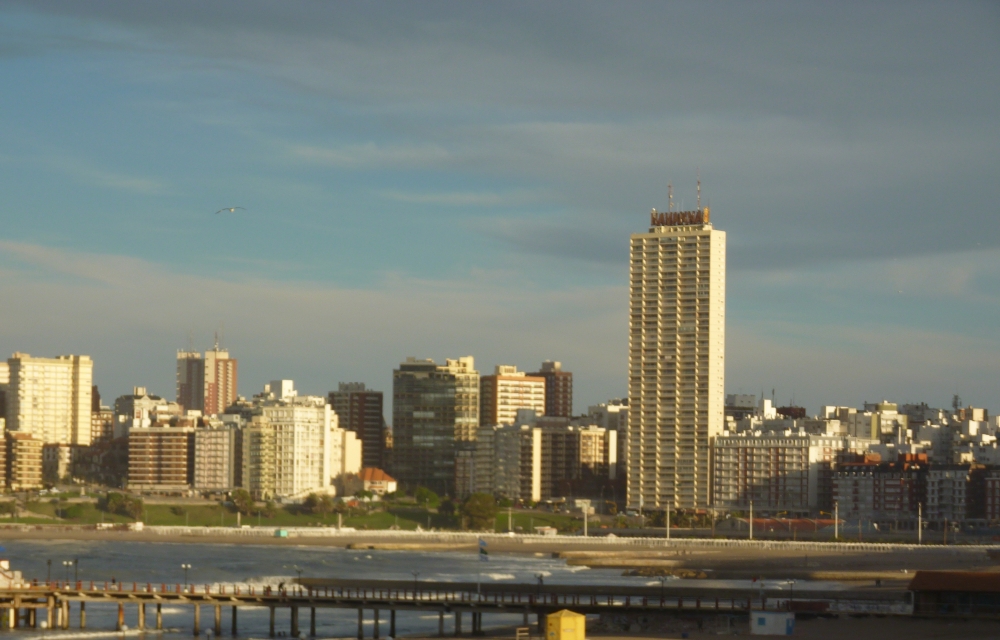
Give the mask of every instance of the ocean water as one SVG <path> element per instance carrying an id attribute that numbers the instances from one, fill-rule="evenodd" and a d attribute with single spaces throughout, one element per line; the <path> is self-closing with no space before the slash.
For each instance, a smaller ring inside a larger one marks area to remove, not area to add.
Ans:
<path id="1" fill-rule="evenodd" d="M 74 566 L 65 567 L 63 562 L 78 560 L 79 581 L 167 584 L 183 584 L 186 574 L 180 565 L 189 563 L 188 582 L 200 585 L 235 585 L 260 587 L 292 582 L 302 569 L 302 577 L 388 579 L 413 580 L 413 572 L 419 572 L 419 582 L 536 582 L 541 574 L 546 584 L 645 584 L 648 579 L 622 577 L 620 570 L 571 567 L 547 554 L 492 554 L 487 562 L 480 561 L 478 551 L 434 552 L 355 550 L 321 547 L 94 541 L 5 541 L 3 556 L 28 579 L 75 580 Z M 113 631 L 117 614 L 117 604 L 87 603 L 87 629 L 80 631 L 77 605 L 72 605 L 70 630 L 20 630 L 2 632 L 12 637 L 29 636 L 56 640 L 123 636 Z M 353 609 L 321 609 L 317 609 L 317 635 L 322 638 L 354 638 L 357 631 L 357 612 Z M 397 611 L 397 635 L 438 634 L 438 613 Z M 267 638 L 269 613 L 267 608 L 239 607 L 238 631 L 241 638 Z M 163 606 L 164 637 L 191 637 L 193 617 L 191 606 Z M 485 627 L 521 624 L 521 615 L 484 614 Z M 276 631 L 290 632 L 288 610 L 276 610 Z M 201 607 L 201 634 L 213 627 L 212 607 Z M 372 610 L 365 610 L 365 637 L 372 637 L 374 622 Z M 126 625 L 136 627 L 137 607 L 126 606 Z M 309 609 L 300 609 L 300 630 L 309 633 Z M 384 639 L 389 631 L 388 611 L 381 611 L 380 633 Z M 230 610 L 223 607 L 223 635 L 229 636 Z M 160 636 L 160 632 L 127 631 L 125 637 Z M 446 634 L 453 634 L 454 616 L 445 616 Z M 468 615 L 463 618 L 463 634 L 472 628 Z M 153 625 L 153 611 L 147 605 L 147 624 Z"/>
<path id="2" fill-rule="evenodd" d="M 419 582 L 500 582 L 535 583 L 540 574 L 546 584 L 661 585 L 659 579 L 623 576 L 621 569 L 593 569 L 568 565 L 547 553 L 525 554 L 492 553 L 487 562 L 480 561 L 478 551 L 440 552 L 353 550 L 327 547 L 104 541 L 0 541 L 6 549 L 1 554 L 28 579 L 74 580 L 74 566 L 64 567 L 63 562 L 78 560 L 78 576 L 81 581 L 182 585 L 186 576 L 181 564 L 188 564 L 187 581 L 199 585 L 276 586 L 293 582 L 301 568 L 303 577 L 413 580 L 413 572 L 419 572 Z M 11 637 L 28 636 L 50 640 L 120 637 L 124 634 L 114 631 L 118 605 L 90 602 L 87 606 L 87 629 L 80 632 L 78 606 L 71 607 L 71 630 L 31 630 L 3 631 Z M 356 609 L 318 609 L 317 633 L 320 638 L 355 638 L 357 629 Z M 125 632 L 124 637 L 191 638 L 193 618 L 191 606 L 163 606 L 164 632 Z M 397 611 L 397 635 L 437 635 L 438 626 L 437 612 Z M 241 607 L 238 613 L 238 630 L 240 638 L 267 638 L 269 609 Z M 758 590 L 762 583 L 737 580 L 671 580 L 675 584 L 687 583 L 691 589 L 719 587 Z M 522 624 L 522 615 L 486 614 L 483 619 L 484 628 Z M 795 594 L 814 589 L 844 589 L 843 584 L 824 582 L 795 582 Z M 276 631 L 290 633 L 289 610 L 276 610 Z M 201 626 L 203 638 L 213 625 L 213 608 L 201 607 Z M 374 622 L 372 610 L 364 611 L 365 637 L 372 638 Z M 309 633 L 309 609 L 300 609 L 300 631 Z M 136 627 L 137 607 L 126 606 L 126 625 Z M 388 610 L 381 612 L 380 634 L 384 639 L 389 633 Z M 229 636 L 230 611 L 223 607 L 223 636 Z M 454 615 L 445 615 L 445 633 L 452 636 Z M 767 580 L 765 587 L 783 589 L 787 581 Z M 472 629 L 468 615 L 463 618 L 463 635 Z M 147 606 L 147 623 L 153 625 L 153 611 Z"/>

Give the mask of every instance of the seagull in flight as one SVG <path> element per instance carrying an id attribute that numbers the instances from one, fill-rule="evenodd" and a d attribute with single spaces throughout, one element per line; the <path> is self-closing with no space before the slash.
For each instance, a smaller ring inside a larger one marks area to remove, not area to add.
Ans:
<path id="1" fill-rule="evenodd" d="M 223 211 L 234 212 L 238 209 L 242 210 L 246 210 L 245 208 L 236 206 L 238 207 L 234 207 L 224 208 L 217 211 L 216 214 L 223 212 Z"/>

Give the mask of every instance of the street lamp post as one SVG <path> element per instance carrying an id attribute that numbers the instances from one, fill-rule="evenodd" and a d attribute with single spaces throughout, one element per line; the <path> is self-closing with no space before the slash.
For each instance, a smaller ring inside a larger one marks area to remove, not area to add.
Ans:
<path id="1" fill-rule="evenodd" d="M 74 582 L 77 583 L 79 582 L 78 568 L 79 564 L 79 560 L 78 558 L 74 558 L 73 562 L 74 568 Z"/>
<path id="2" fill-rule="evenodd" d="M 65 582 L 69 583 L 68 576 L 69 567 L 74 564 L 72 560 L 66 560 L 62 562 L 62 563 L 64 567 L 65 577 Z"/>
<path id="3" fill-rule="evenodd" d="M 188 571 L 192 568 L 190 564 L 185 563 L 180 565 L 184 572 L 184 581 L 185 591 L 188 584 Z"/>
<path id="4" fill-rule="evenodd" d="M 835 529 L 835 539 L 839 539 L 839 501 L 835 503 L 834 521 Z"/>
<path id="5" fill-rule="evenodd" d="M 414 596 L 416 600 L 418 590 L 418 580 L 420 573 L 419 571 L 410 571 L 414 579 Z"/>
<path id="6" fill-rule="evenodd" d="M 51 582 L 51 571 L 52 561 L 51 559 L 47 559 L 47 578 L 46 583 Z"/>

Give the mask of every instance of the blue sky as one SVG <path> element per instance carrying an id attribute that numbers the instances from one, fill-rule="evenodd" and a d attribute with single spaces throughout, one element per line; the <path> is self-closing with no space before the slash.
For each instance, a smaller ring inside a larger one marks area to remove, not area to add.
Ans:
<path id="1" fill-rule="evenodd" d="M 139 384 L 171 397 L 176 348 L 209 346 L 217 328 L 241 365 L 241 392 L 250 394 L 270 378 L 292 377 L 304 392 L 321 393 L 352 379 L 389 391 L 392 367 L 408 355 L 437 359 L 472 354 L 483 373 L 504 362 L 532 370 L 542 359 L 557 359 L 576 374 L 576 409 L 625 393 L 627 239 L 645 227 L 650 207 L 665 208 L 667 183 L 674 182 L 676 200 L 691 207 L 699 170 L 715 224 L 728 232 L 727 391 L 776 391 L 781 403 L 854 405 L 881 398 L 946 405 L 956 391 L 968 402 L 1000 410 L 997 333 L 1000 284 L 1000 8 L 994 3 L 532 3 L 112 2 L 6 2 L 0 11 L 0 309 L 0 352 L 90 353 L 102 393 L 108 400 Z M 213 212 L 227 206 L 247 207 L 231 215 Z"/>

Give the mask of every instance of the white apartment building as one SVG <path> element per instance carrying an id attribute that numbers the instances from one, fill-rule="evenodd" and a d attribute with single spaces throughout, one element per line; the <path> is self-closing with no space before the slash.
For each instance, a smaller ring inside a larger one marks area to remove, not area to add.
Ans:
<path id="1" fill-rule="evenodd" d="M 91 399 L 93 379 L 93 361 L 87 356 L 66 355 L 53 358 L 33 357 L 25 353 L 15 353 L 7 360 L 6 419 L 6 430 L 30 434 L 45 444 L 89 446 L 91 442 Z"/>
<path id="2" fill-rule="evenodd" d="M 504 424 L 509 425 L 514 424 L 518 409 L 529 409 L 535 411 L 537 415 L 544 415 L 546 401 L 545 378 L 527 375 L 512 365 L 497 365 L 493 375 L 485 375 L 480 377 L 480 425 Z"/>
<path id="3" fill-rule="evenodd" d="M 708 208 L 696 210 L 683 212 L 652 212 L 649 232 L 631 235 L 629 365 L 629 405 L 627 501 L 630 508 L 702 508 L 711 503 L 711 440 L 722 432 L 725 424 L 724 409 L 726 233 L 712 228 Z"/>
<path id="4" fill-rule="evenodd" d="M 839 420 L 846 430 L 847 434 L 852 436 L 877 439 L 882 438 L 890 439 L 897 436 L 901 428 L 905 432 L 908 427 L 909 419 L 906 414 L 899 413 L 897 404 L 883 401 L 879 403 L 867 405 L 871 410 L 859 411 L 852 407 L 830 406 L 823 406 L 821 414 L 823 418 L 830 420 L 834 419 Z"/>
<path id="5" fill-rule="evenodd" d="M 829 509 L 832 492 L 833 473 L 838 454 L 845 451 L 861 453 L 874 441 L 849 437 L 829 435 L 814 435 L 801 431 L 789 431 L 757 431 L 732 434 L 725 432 L 715 439 L 713 466 L 713 504 L 720 509 L 747 509 L 752 501 L 755 509 L 776 511 L 783 510 L 802 513 L 822 509 Z"/>
<path id="6" fill-rule="evenodd" d="M 626 469 L 628 422 L 629 415 L 627 402 L 621 399 L 612 399 L 605 403 L 589 406 L 587 415 L 573 420 L 573 424 L 578 426 L 595 425 L 610 431 L 617 431 L 616 438 L 615 466 L 614 475 L 610 478 L 626 477 Z"/>
<path id="7" fill-rule="evenodd" d="M 132 395 L 124 395 L 117 398 L 115 402 L 113 429 L 113 438 L 127 437 L 131 430 L 151 427 L 158 423 L 168 422 L 174 418 L 184 415 L 184 410 L 179 404 L 149 393 L 145 387 L 134 387 Z"/>
<path id="8" fill-rule="evenodd" d="M 253 402 L 236 407 L 248 422 L 243 435 L 243 485 L 258 498 L 300 499 L 313 492 L 335 493 L 335 481 L 344 473 L 360 472 L 361 446 L 355 434 L 338 428 L 338 417 L 323 396 L 298 396 L 291 380 L 279 380 L 266 385 L 264 393 L 254 397 Z"/>
<path id="9" fill-rule="evenodd" d="M 330 429 L 332 443 L 330 467 L 331 480 L 349 474 L 359 474 L 362 469 L 362 458 L 363 444 L 356 432 L 336 427 Z"/>

